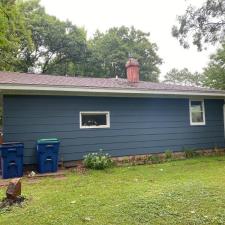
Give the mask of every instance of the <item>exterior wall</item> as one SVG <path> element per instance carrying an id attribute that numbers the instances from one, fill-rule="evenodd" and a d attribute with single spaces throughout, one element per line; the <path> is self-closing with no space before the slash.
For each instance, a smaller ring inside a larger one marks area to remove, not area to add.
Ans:
<path id="1" fill-rule="evenodd" d="M 162 152 L 169 149 L 175 151 L 179 151 L 185 148 L 202 148 L 225 147 L 224 141 L 223 100 L 205 99 L 206 122 L 206 126 L 190 126 L 189 115 L 189 99 L 135 98 L 89 97 L 68 97 L 46 96 L 4 96 L 4 112 L 3 121 L 4 141 L 19 141 L 25 143 L 25 156 L 24 160 L 26 164 L 36 163 L 36 156 L 35 145 L 37 139 L 42 138 L 56 137 L 61 140 L 60 159 L 66 161 L 82 159 L 83 155 L 89 152 L 94 152 L 102 149 L 114 156 L 118 156 Z M 80 129 L 79 124 L 79 111 L 110 111 L 110 115 L 111 127 L 103 129 Z"/>

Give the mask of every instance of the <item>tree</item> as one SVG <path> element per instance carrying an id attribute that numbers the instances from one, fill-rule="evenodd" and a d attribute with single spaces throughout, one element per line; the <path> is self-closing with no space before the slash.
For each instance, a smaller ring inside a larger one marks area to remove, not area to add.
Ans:
<path id="1" fill-rule="evenodd" d="M 199 72 L 192 73 L 186 68 L 179 70 L 174 68 L 171 70 L 166 74 L 163 82 L 166 83 L 173 84 L 177 84 L 191 86 L 201 86 L 202 84 L 202 74 L 198 73 Z"/>
<path id="2" fill-rule="evenodd" d="M 25 23 L 25 19 L 21 12 L 20 4 L 18 4 L 16 0 L 2 0 L 0 3 L 0 70 L 14 70 L 16 65 L 18 62 L 18 55 L 20 52 L 22 47 L 22 43 L 26 43 L 27 48 L 31 50 L 32 43 L 30 31 L 26 29 Z"/>
<path id="3" fill-rule="evenodd" d="M 141 65 L 140 70 L 141 79 L 146 80 L 154 81 L 158 81 L 159 70 L 158 66 L 162 63 L 162 61 L 157 54 L 157 46 L 149 41 L 149 33 L 145 33 L 132 27 L 130 28 L 122 26 L 118 28 L 115 27 L 110 29 L 104 33 L 97 31 L 95 34 L 93 39 L 89 41 L 90 56 L 87 61 L 87 68 L 88 74 L 92 76 L 109 77 L 113 77 L 116 75 L 123 77 L 125 77 L 125 64 L 130 54 L 139 61 L 140 65 Z"/>
<path id="4" fill-rule="evenodd" d="M 3 124 L 3 108 L 0 104 L 0 132 Z M 1 131 L 0 134 L 1 136 Z"/>
<path id="5" fill-rule="evenodd" d="M 173 26 L 172 31 L 172 35 L 178 39 L 181 45 L 185 48 L 189 47 L 188 41 L 191 35 L 192 43 L 197 46 L 198 50 L 202 50 L 203 45 L 207 43 L 215 44 L 213 43 L 224 41 L 225 33 L 225 0 L 207 0 L 200 8 L 196 8 L 190 5 L 187 9 L 185 15 L 178 16 L 178 20 L 179 26 Z"/>
<path id="6" fill-rule="evenodd" d="M 208 65 L 204 70 L 204 78 L 203 82 L 204 86 L 207 86 L 212 88 L 221 89 L 225 90 L 225 44 L 223 44 L 221 48 L 217 50 L 217 51 L 215 54 L 211 55 L 209 64 Z"/>
<path id="7" fill-rule="evenodd" d="M 64 22 L 57 19 L 56 17 L 46 14 L 45 9 L 39 5 L 39 0 L 24 1 L 22 5 L 23 12 L 27 22 L 26 27 L 31 31 L 34 48 L 30 49 L 25 45 L 19 56 L 20 58 L 20 63 L 17 68 L 21 71 L 28 72 L 29 70 L 36 71 L 43 73 L 66 74 L 69 72 L 68 67 L 69 64 L 73 64 L 75 65 L 81 63 L 85 56 L 86 50 L 86 33 L 83 29 L 79 28 L 68 21 Z M 72 73 L 76 73 L 73 70 Z"/>
<path id="8" fill-rule="evenodd" d="M 61 21 L 55 17 L 48 15 L 40 4 L 40 0 L 21 0 L 17 2 L 16 0 L 2 0 L 6 3 L 0 5 L 0 19 L 5 23 L 0 23 L 0 60 L 0 70 L 14 70 L 22 72 L 38 72 L 46 74 L 75 75 L 103 77 L 113 77 L 117 74 L 125 78 L 125 64 L 130 54 L 140 62 L 141 68 L 140 72 L 142 80 L 158 81 L 159 70 L 158 66 L 163 62 L 157 54 L 157 46 L 149 41 L 149 34 L 133 28 L 122 27 L 118 28 L 112 28 L 104 33 L 97 31 L 92 39 L 87 42 L 86 31 L 82 28 L 80 28 L 68 21 Z"/>

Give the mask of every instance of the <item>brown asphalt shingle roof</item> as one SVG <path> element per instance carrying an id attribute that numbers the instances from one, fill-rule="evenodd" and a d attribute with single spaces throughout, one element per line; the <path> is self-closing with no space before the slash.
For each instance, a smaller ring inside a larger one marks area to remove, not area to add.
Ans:
<path id="1" fill-rule="evenodd" d="M 23 85 L 30 85 L 47 86 L 70 87 L 98 88 L 102 88 L 121 89 L 129 89 L 146 90 L 146 91 L 150 90 L 179 91 L 177 92 L 188 91 L 217 93 L 218 92 L 225 93 L 225 92 L 217 90 L 212 89 L 189 86 L 176 85 L 160 83 L 155 83 L 151 82 L 141 81 L 137 83 L 130 83 L 125 79 L 117 78 L 119 79 L 113 78 L 101 78 L 79 77 L 56 76 L 54 75 L 43 75 L 23 73 L 7 72 L 0 72 L 0 84 Z"/>

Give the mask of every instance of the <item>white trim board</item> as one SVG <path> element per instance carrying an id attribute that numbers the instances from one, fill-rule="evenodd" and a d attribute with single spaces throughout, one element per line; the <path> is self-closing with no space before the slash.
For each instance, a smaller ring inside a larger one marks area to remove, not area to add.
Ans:
<path id="1" fill-rule="evenodd" d="M 92 128 L 96 129 L 105 128 L 110 128 L 110 111 L 80 111 L 79 116 L 80 125 L 80 129 L 94 129 Z M 83 126 L 82 123 L 82 114 L 91 115 L 106 115 L 106 125 L 94 126 Z"/>
<path id="2" fill-rule="evenodd" d="M 83 96 L 120 96 L 135 97 L 135 96 L 139 97 L 146 96 L 146 97 L 157 96 L 169 97 L 176 96 L 198 96 L 216 98 L 221 98 L 225 99 L 225 92 L 218 92 L 196 91 L 179 91 L 157 90 L 152 90 L 130 89 L 123 89 L 103 88 L 81 87 L 75 87 L 53 86 L 49 86 L 27 85 L 8 85 L 2 84 L 4 85 L 0 85 L 0 94 L 4 95 L 14 95 L 12 94 L 21 95 L 53 95 L 68 96 L 66 95 L 74 96 L 78 95 Z"/>
<path id="3" fill-rule="evenodd" d="M 205 112 L 205 106 L 204 99 L 189 99 L 189 109 L 190 125 L 193 126 L 202 126 L 206 125 Z M 203 121 L 204 122 L 192 122 L 192 118 L 191 105 L 191 101 L 197 101 L 201 102 L 202 107 Z"/>

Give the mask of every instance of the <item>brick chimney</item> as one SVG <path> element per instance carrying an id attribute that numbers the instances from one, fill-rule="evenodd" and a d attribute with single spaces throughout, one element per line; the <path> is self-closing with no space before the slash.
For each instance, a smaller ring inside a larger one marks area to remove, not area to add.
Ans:
<path id="1" fill-rule="evenodd" d="M 138 62 L 137 60 L 133 58 L 129 58 L 129 59 L 125 66 L 126 68 L 127 78 L 128 82 L 130 82 L 134 83 L 139 82 L 139 67 L 140 67 Z"/>

